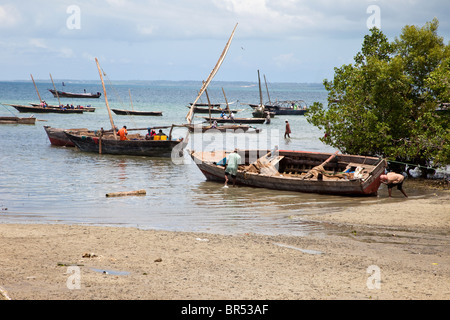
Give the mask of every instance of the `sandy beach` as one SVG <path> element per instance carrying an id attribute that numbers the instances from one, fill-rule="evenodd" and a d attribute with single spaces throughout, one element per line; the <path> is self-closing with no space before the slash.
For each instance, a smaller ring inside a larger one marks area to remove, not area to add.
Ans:
<path id="1" fill-rule="evenodd" d="M 338 213 L 308 216 L 303 219 L 323 224 L 330 231 L 325 234 L 313 234 L 302 237 L 295 236 L 273 236 L 252 234 L 226 235 L 158 231 L 130 228 L 48 224 L 0 224 L 0 299 L 23 300 L 111 300 L 294 300 L 327 299 L 366 300 L 409 299 L 450 300 L 450 191 L 441 191 L 437 196 L 421 199 L 408 199 L 397 197 L 379 204 L 345 209 Z"/>

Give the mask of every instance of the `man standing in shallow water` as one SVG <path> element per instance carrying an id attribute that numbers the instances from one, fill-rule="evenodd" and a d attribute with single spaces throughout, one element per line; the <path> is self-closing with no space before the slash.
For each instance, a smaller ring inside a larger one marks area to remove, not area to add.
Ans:
<path id="1" fill-rule="evenodd" d="M 401 191 L 405 197 L 408 197 L 404 190 L 403 191 L 403 186 L 404 176 L 393 172 L 389 172 L 388 174 L 380 176 L 381 182 L 387 185 L 388 189 L 389 197 L 391 197 L 392 188 L 397 185 L 397 189 Z"/>
<path id="2" fill-rule="evenodd" d="M 237 149 L 235 149 L 233 153 L 230 154 L 227 158 L 225 173 L 225 183 L 224 188 L 228 188 L 227 184 L 229 179 L 228 178 L 229 174 L 233 179 L 233 187 L 235 186 L 236 178 L 238 167 L 241 161 L 241 156 L 237 153 Z"/>

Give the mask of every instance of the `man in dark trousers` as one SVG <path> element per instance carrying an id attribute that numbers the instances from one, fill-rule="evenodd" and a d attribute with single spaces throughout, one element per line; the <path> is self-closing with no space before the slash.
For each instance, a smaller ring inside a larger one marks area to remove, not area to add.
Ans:
<path id="1" fill-rule="evenodd" d="M 408 197 L 404 190 L 403 191 L 403 186 L 404 176 L 393 172 L 390 172 L 385 175 L 381 175 L 380 178 L 382 183 L 386 184 L 388 188 L 389 197 L 391 197 L 392 188 L 396 186 L 397 186 L 397 189 L 401 191 L 405 197 Z"/>
<path id="2" fill-rule="evenodd" d="M 290 138 L 291 128 L 290 130 L 290 125 L 288 121 L 289 120 L 284 121 L 286 122 L 286 125 L 284 137 L 285 139 L 286 137 Z"/>

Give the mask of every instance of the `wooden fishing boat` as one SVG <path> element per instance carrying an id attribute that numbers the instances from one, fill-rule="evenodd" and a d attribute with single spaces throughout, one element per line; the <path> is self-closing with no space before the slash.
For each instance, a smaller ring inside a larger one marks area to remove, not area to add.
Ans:
<path id="1" fill-rule="evenodd" d="M 56 113 L 75 114 L 79 114 L 84 112 L 83 109 L 77 109 L 57 108 L 47 107 L 35 106 L 27 105 L 9 104 L 5 104 L 13 107 L 18 111 L 22 113 Z"/>
<path id="2" fill-rule="evenodd" d="M 76 93 L 61 91 L 52 89 L 48 89 L 53 95 L 54 97 L 67 98 L 98 98 L 102 95 L 101 94 L 100 92 L 94 93 Z"/>
<path id="3" fill-rule="evenodd" d="M 54 128 L 50 126 L 44 126 L 44 130 L 46 131 L 48 137 L 51 144 L 55 146 L 71 147 L 75 147 L 75 146 L 71 140 L 65 135 L 64 130 L 68 130 L 72 132 L 80 132 L 78 133 L 85 132 L 89 132 L 88 128 L 67 129 L 58 128 Z"/>
<path id="4" fill-rule="evenodd" d="M 239 133 L 246 132 L 257 133 L 261 132 L 261 129 L 252 126 L 246 125 L 236 124 L 232 124 L 226 125 L 228 124 L 214 126 L 214 125 L 191 124 L 182 125 L 188 128 L 189 132 L 193 133 L 218 132 L 230 132 Z"/>
<path id="5" fill-rule="evenodd" d="M 145 136 L 138 134 L 128 135 L 128 140 L 121 141 L 111 133 L 104 135 L 92 132 L 72 132 L 68 129 L 63 131 L 73 144 L 82 151 L 87 152 L 91 152 L 103 154 L 125 155 L 136 156 L 163 157 L 171 157 L 173 152 L 182 152 L 186 145 L 183 141 L 183 139 L 172 139 L 170 135 L 164 140 L 147 140 Z"/>
<path id="6" fill-rule="evenodd" d="M 86 106 L 82 106 L 78 105 L 73 107 L 75 108 L 73 109 L 81 109 L 85 112 L 95 112 L 96 107 Z M 55 105 L 48 105 L 45 107 L 50 108 L 55 108 L 59 109 L 62 107 Z M 30 103 L 31 106 L 37 107 L 41 107 L 41 104 L 34 103 Z M 65 107 L 66 109 L 71 108 L 71 107 L 66 105 Z"/>
<path id="7" fill-rule="evenodd" d="M 305 102 L 302 100 L 287 100 L 285 101 L 281 101 L 274 103 L 268 103 L 264 105 L 266 111 L 274 114 L 275 115 L 303 115 L 307 113 L 308 109 Z M 249 104 L 254 110 L 260 106 L 255 104 Z"/>
<path id="8" fill-rule="evenodd" d="M 115 109 L 111 109 L 115 114 L 120 115 L 127 115 L 146 116 L 161 116 L 163 115 L 162 111 L 139 111 L 131 110 Z"/>
<path id="9" fill-rule="evenodd" d="M 244 110 L 245 109 L 231 109 L 227 110 L 225 107 L 224 109 L 220 108 L 220 104 L 215 104 L 217 105 L 212 105 L 210 109 L 209 106 L 200 105 L 196 105 L 195 104 L 193 113 L 199 113 L 206 114 L 204 113 L 220 114 L 223 112 L 227 113 L 234 112 L 232 113 L 237 113 Z M 192 103 L 190 106 L 186 106 L 189 108 L 193 107 L 192 106 Z"/>
<path id="10" fill-rule="evenodd" d="M 265 122 L 267 120 L 264 118 L 226 118 L 216 117 L 202 117 L 207 121 L 211 120 L 212 122 L 216 121 L 218 123 L 225 123 L 244 124 L 261 124 Z"/>
<path id="11" fill-rule="evenodd" d="M 0 124 L 35 124 L 36 120 L 36 118 L 32 116 L 27 118 L 13 117 L 0 116 Z"/>
<path id="12" fill-rule="evenodd" d="M 369 196 L 376 195 L 381 183 L 380 178 L 386 167 L 386 161 L 380 158 L 355 155 L 348 155 L 298 151 L 278 150 L 274 151 L 266 150 L 239 150 L 242 161 L 237 173 L 236 184 L 255 187 L 310 193 L 356 196 Z M 224 168 L 223 161 L 230 152 L 224 151 L 198 152 L 192 151 L 190 155 L 207 180 L 224 182 Z"/>
<path id="13" fill-rule="evenodd" d="M 169 135 L 156 136 L 152 139 L 139 133 L 135 134 L 129 134 L 126 140 L 119 140 L 116 131 L 116 127 L 113 120 L 107 97 L 106 90 L 100 66 L 97 58 L 95 59 L 102 84 L 104 92 L 106 106 L 108 111 L 112 129 L 108 131 L 99 130 L 95 131 L 84 132 L 65 130 L 63 132 L 72 143 L 82 151 L 87 152 L 93 152 L 101 154 L 127 155 L 136 156 L 165 157 L 170 157 L 174 155 L 179 156 L 182 154 L 184 149 L 187 144 L 183 139 L 172 139 L 172 131 L 175 125 L 171 126 Z M 134 129 L 127 129 L 127 131 L 133 131 L 146 130 L 149 128 L 138 128 Z"/>

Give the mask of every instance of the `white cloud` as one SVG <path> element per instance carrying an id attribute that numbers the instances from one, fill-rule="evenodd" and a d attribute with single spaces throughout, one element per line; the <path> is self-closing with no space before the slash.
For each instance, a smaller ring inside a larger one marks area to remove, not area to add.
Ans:
<path id="1" fill-rule="evenodd" d="M 0 28 L 10 28 L 15 26 L 19 23 L 21 19 L 19 11 L 12 5 L 7 5 L 9 4 L 5 5 L 1 5 L 0 8 Z"/>

